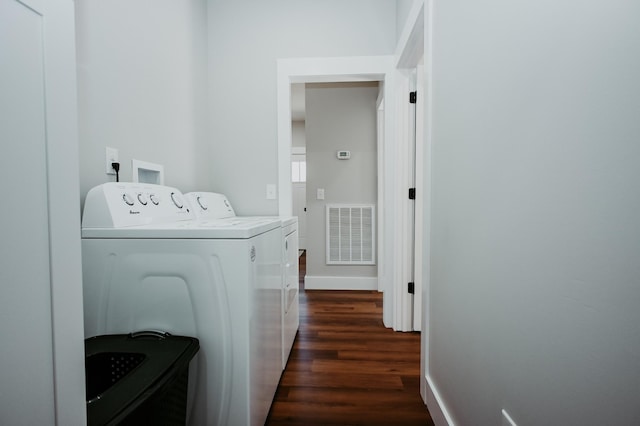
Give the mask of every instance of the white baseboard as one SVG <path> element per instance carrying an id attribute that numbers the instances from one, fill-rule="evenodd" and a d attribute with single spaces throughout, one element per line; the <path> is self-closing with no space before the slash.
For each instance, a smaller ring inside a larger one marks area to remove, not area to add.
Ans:
<path id="1" fill-rule="evenodd" d="M 304 279 L 304 285 L 306 290 L 378 290 L 378 281 L 377 277 L 345 277 L 323 276 L 312 276 L 306 275 Z"/>
<path id="2" fill-rule="evenodd" d="M 430 376 L 426 375 L 427 390 L 427 407 L 433 421 L 436 426 L 456 426 L 447 410 L 441 397 Z"/>

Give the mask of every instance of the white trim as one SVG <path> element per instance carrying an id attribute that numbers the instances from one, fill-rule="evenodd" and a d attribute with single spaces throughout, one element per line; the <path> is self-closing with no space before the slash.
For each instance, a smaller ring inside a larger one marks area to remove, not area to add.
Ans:
<path id="1" fill-rule="evenodd" d="M 44 30 L 46 126 L 48 172 L 51 296 L 56 425 L 81 425 L 86 423 L 84 351 L 83 312 L 81 256 L 79 178 L 79 163 L 77 125 L 77 84 L 75 51 L 74 2 L 63 0 L 49 0 L 45 2 L 29 1 L 32 8 L 42 4 L 45 21 Z"/>
<path id="2" fill-rule="evenodd" d="M 422 311 L 421 350 L 421 378 L 429 374 L 430 328 L 429 324 L 430 312 L 431 243 L 432 197 L 432 164 L 433 95 L 433 82 L 432 78 L 433 60 L 433 1 L 427 0 L 425 7 L 424 23 L 425 27 L 424 36 L 424 87 L 425 96 L 424 113 L 424 149 L 423 182 L 424 193 L 422 203 L 424 215 L 423 262 L 422 289 Z M 426 380 L 421 380 L 420 388 L 422 397 L 426 401 Z"/>
<path id="3" fill-rule="evenodd" d="M 306 275 L 304 279 L 305 290 L 378 290 L 378 284 L 377 277 L 346 277 L 324 276 L 312 276 Z"/>
<path id="4" fill-rule="evenodd" d="M 455 426 L 455 423 L 448 411 L 441 396 L 432 380 L 430 376 L 426 376 L 427 392 L 426 404 L 432 419 L 436 426 Z"/>
<path id="5" fill-rule="evenodd" d="M 501 412 L 502 416 L 502 426 L 517 426 L 516 422 L 515 422 L 504 408 Z"/>
<path id="6" fill-rule="evenodd" d="M 416 128 L 415 137 L 415 178 L 416 198 L 414 208 L 414 227 L 415 231 L 414 252 L 415 259 L 413 272 L 414 278 L 413 317 L 412 322 L 414 331 L 421 331 L 423 323 L 423 290 L 424 276 L 423 271 L 425 236 L 424 211 L 427 208 L 424 197 L 427 192 L 424 177 L 426 160 L 424 151 L 426 138 L 424 134 L 425 130 L 424 110 L 426 94 L 424 80 L 424 67 L 421 62 L 416 69 L 416 84 L 417 98 L 415 106 L 415 124 Z"/>
<path id="7" fill-rule="evenodd" d="M 385 133 L 385 112 L 384 107 L 385 103 L 384 96 L 384 91 L 381 87 L 376 103 L 377 108 L 376 117 L 377 159 L 378 180 L 377 197 L 377 206 L 385 206 L 385 193 L 384 189 L 385 175 L 384 159 Z M 385 242 L 384 233 L 385 216 L 383 208 L 379 208 L 377 212 L 377 227 L 378 243 L 376 248 L 378 264 L 377 266 L 378 276 L 378 291 L 383 293 L 384 289 L 385 263 L 384 246 Z"/>

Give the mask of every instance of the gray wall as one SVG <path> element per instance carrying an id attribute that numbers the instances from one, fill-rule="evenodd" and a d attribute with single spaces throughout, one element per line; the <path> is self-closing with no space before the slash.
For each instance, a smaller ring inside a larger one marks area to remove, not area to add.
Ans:
<path id="1" fill-rule="evenodd" d="M 430 368 L 433 379 L 457 425 L 499 425 L 501 408 L 509 412 L 518 425 L 640 425 L 638 398 L 640 387 L 640 261 L 640 165 L 640 24 L 640 3 L 623 0 L 601 1 L 455 1 L 437 2 L 435 9 L 433 74 L 434 78 L 432 269 L 431 273 Z"/>
<path id="2" fill-rule="evenodd" d="M 131 158 L 162 164 L 165 168 L 165 183 L 179 188 L 184 191 L 209 189 L 209 152 L 206 135 L 207 83 L 207 17 L 205 0 L 174 1 L 170 0 L 126 0 L 92 1 L 82 0 L 76 2 L 81 200 L 91 187 L 115 178 L 105 174 L 105 146 L 118 148 L 121 167 L 121 180 L 131 181 Z"/>
<path id="3" fill-rule="evenodd" d="M 378 83 L 344 83 L 340 84 L 308 84 L 306 91 L 307 192 L 307 276 L 344 276 L 375 277 L 377 273 L 377 266 L 325 265 L 326 239 L 325 235 L 326 205 L 336 203 L 376 204 L 377 193 L 376 103 L 378 92 Z M 336 159 L 336 150 L 351 150 L 351 159 L 347 160 Z M 325 200 L 317 200 L 316 191 L 319 187 L 325 189 Z"/>
<path id="4" fill-rule="evenodd" d="M 265 200 L 265 184 L 278 182 L 277 152 L 276 91 L 276 67 L 278 58 L 383 55 L 394 53 L 396 41 L 396 3 L 388 0 L 335 0 L 315 1 L 279 0 L 264 2 L 241 0 L 237 1 L 213 0 L 209 2 L 209 41 L 210 111 L 209 115 L 211 151 L 211 188 L 227 194 L 238 214 L 277 214 L 278 200 Z"/>

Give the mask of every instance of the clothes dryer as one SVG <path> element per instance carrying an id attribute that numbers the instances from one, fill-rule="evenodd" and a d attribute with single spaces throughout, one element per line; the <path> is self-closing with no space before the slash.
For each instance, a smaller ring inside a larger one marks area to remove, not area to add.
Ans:
<path id="1" fill-rule="evenodd" d="M 281 251 L 282 259 L 281 266 L 282 284 L 281 299 L 282 369 L 285 369 L 299 326 L 299 278 L 298 249 L 299 245 L 298 236 L 298 218 L 294 216 L 237 216 L 235 211 L 225 194 L 210 192 L 191 192 L 185 194 L 192 211 L 198 219 L 205 221 L 221 219 L 246 223 L 259 223 L 263 221 L 276 219 L 280 220 L 281 230 Z"/>
<path id="2" fill-rule="evenodd" d="M 279 247 L 281 236 L 280 220 L 266 220 L 251 223 L 229 220 L 197 220 L 179 190 L 166 186 L 131 183 L 107 183 L 94 188 L 88 194 L 85 202 L 82 231 L 85 337 L 153 330 L 196 337 L 200 340 L 201 349 L 190 371 L 194 380 L 190 383 L 188 423 L 192 425 L 264 425 L 281 373 L 281 254 L 273 247 Z"/>

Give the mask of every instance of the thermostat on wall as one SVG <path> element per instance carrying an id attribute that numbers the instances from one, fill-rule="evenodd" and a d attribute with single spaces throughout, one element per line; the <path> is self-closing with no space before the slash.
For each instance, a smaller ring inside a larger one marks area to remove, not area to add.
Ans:
<path id="1" fill-rule="evenodd" d="M 338 151 L 337 152 L 337 158 L 341 160 L 345 160 L 350 159 L 350 151 L 342 150 Z"/>

